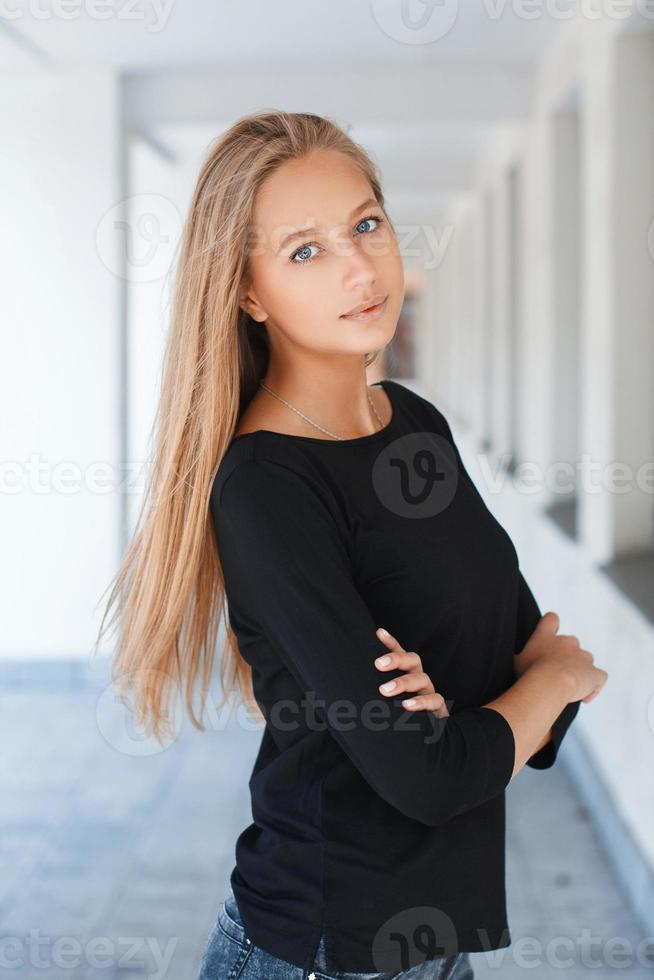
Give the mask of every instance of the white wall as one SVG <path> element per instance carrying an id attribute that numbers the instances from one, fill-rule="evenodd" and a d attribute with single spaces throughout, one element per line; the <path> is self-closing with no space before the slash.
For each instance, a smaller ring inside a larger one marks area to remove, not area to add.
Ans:
<path id="1" fill-rule="evenodd" d="M 203 136 L 184 138 L 184 127 L 177 127 L 171 132 L 161 131 L 160 141 L 154 144 L 141 137 L 131 139 L 128 150 L 128 177 L 129 191 L 127 212 L 134 260 L 126 265 L 127 293 L 127 439 L 130 464 L 135 480 L 128 496 L 127 533 L 131 536 L 142 502 L 142 495 L 154 448 L 153 424 L 159 396 L 163 356 L 170 321 L 174 266 L 178 255 L 183 224 L 200 167 L 209 145 Z M 193 152 L 185 152 L 187 142 L 193 146 Z"/>
<path id="2" fill-rule="evenodd" d="M 119 280 L 106 264 L 116 267 L 111 236 L 97 250 L 95 233 L 103 216 L 119 199 L 119 108 L 117 83 L 112 73 L 14 75 L 0 87 L 0 211 L 7 234 L 0 235 L 0 319 L 4 355 L 0 361 L 0 416 L 2 423 L 3 492 L 0 519 L 3 561 L 0 567 L 1 622 L 0 656 L 39 657 L 85 655 L 95 641 L 101 609 L 93 609 L 114 572 L 119 552 L 119 514 L 117 497 L 112 487 L 119 454 L 118 332 L 120 299 Z M 105 469 L 103 482 L 94 477 L 88 468 L 99 462 Z"/>

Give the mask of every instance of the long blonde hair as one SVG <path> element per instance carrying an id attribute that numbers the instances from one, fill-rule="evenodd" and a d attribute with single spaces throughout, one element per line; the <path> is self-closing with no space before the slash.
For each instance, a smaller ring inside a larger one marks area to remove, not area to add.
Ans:
<path id="1" fill-rule="evenodd" d="M 153 457 L 135 530 L 111 588 L 97 643 L 118 617 L 120 629 L 112 664 L 112 676 L 124 705 L 128 689 L 134 692 L 134 722 L 158 739 L 175 733 L 169 712 L 170 697 L 183 689 L 187 711 L 195 728 L 206 730 L 202 722 L 220 622 L 224 619 L 226 635 L 219 668 L 224 701 L 237 688 L 248 708 L 260 716 L 254 698 L 250 665 L 242 658 L 227 616 L 224 582 L 208 505 L 212 482 L 241 416 L 267 369 L 269 350 L 264 323 L 256 323 L 239 305 L 239 296 L 250 272 L 247 247 L 257 189 L 284 162 L 316 150 L 336 150 L 350 157 L 367 179 L 381 208 L 385 204 L 376 167 L 363 149 L 332 120 L 309 113 L 263 111 L 243 117 L 211 144 L 198 176 L 183 229 L 175 274 L 171 321 L 164 358 L 160 397 L 155 418 Z M 198 674 L 201 679 L 200 718 L 194 714 L 193 697 Z M 366 367 L 373 362 L 380 351 L 365 355 Z M 105 628 L 106 616 L 115 604 L 115 611 Z"/>

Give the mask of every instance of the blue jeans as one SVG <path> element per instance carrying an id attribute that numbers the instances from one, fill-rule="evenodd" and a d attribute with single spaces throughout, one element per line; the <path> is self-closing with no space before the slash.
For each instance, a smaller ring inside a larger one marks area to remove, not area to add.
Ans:
<path id="1" fill-rule="evenodd" d="M 203 955 L 198 980 L 474 980 L 474 975 L 466 952 L 425 961 L 404 971 L 376 973 L 328 972 L 325 967 L 324 935 L 320 940 L 312 970 L 308 971 L 270 954 L 253 944 L 246 933 L 231 886 L 208 939 Z"/>

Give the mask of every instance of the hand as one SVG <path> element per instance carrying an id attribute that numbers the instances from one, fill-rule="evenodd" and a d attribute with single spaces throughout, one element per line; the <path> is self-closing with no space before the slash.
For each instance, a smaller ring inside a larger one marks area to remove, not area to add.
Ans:
<path id="1" fill-rule="evenodd" d="M 552 611 L 548 611 L 541 618 L 521 652 L 514 657 L 514 665 L 516 676 L 520 676 L 536 664 L 542 661 L 553 667 L 558 668 L 571 678 L 571 701 L 580 700 L 587 704 L 600 693 L 608 677 L 607 671 L 594 666 L 594 658 L 590 652 L 581 648 L 577 637 L 572 635 L 557 635 L 560 622 L 558 615 Z"/>
<path id="2" fill-rule="evenodd" d="M 402 677 L 394 678 L 394 687 L 389 691 L 379 690 L 383 695 L 395 697 L 406 690 L 415 704 L 407 704 L 406 699 L 400 703 L 409 711 L 429 710 L 440 718 L 449 717 L 449 712 L 442 696 L 436 692 L 432 681 L 423 670 L 420 656 L 414 652 L 407 652 L 392 635 L 380 628 L 376 631 L 377 635 L 388 648 L 389 652 L 386 656 L 390 658 L 388 663 L 380 665 L 376 659 L 374 664 L 379 670 L 404 669 L 408 672 Z"/>

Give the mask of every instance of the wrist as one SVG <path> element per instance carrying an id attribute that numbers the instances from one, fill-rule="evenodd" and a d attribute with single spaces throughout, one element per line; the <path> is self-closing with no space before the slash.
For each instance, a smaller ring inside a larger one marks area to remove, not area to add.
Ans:
<path id="1" fill-rule="evenodd" d="M 569 672 L 566 668 L 562 668 L 557 662 L 545 657 L 543 657 L 533 663 L 528 672 L 535 671 L 542 680 L 559 691 L 566 704 L 574 699 L 576 688 L 576 680 L 573 674 Z"/>

